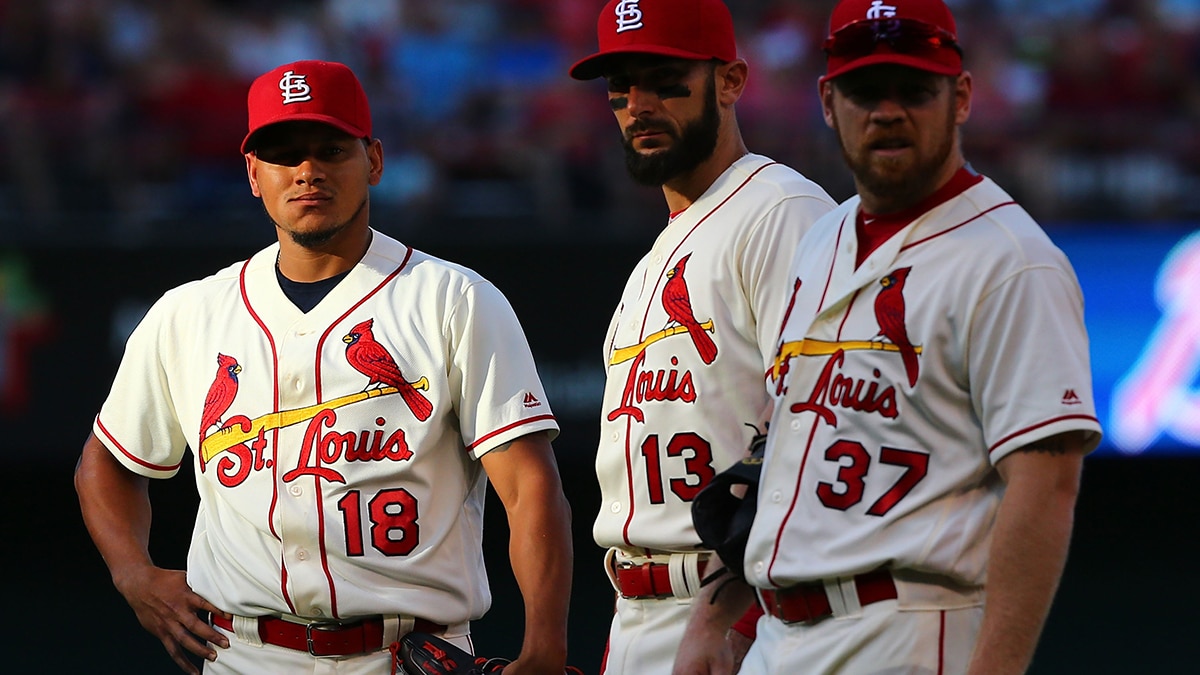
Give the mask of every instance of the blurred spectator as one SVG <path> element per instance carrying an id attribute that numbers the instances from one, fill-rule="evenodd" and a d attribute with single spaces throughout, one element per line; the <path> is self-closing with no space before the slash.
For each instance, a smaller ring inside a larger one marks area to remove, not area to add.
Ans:
<path id="1" fill-rule="evenodd" d="M 0 158 L 0 234 L 34 238 L 75 226 L 134 240 L 188 236 L 190 222 L 207 233 L 219 221 L 261 217 L 247 195 L 243 163 L 228 139 L 239 137 L 248 76 L 294 58 L 321 58 L 349 62 L 360 74 L 374 101 L 377 133 L 386 143 L 388 170 L 374 197 L 397 229 L 443 228 L 446 220 L 473 221 L 506 237 L 635 236 L 646 229 L 635 220 L 654 213 L 655 196 L 610 183 L 620 176 L 620 155 L 609 150 L 609 110 L 594 104 L 589 86 L 566 78 L 567 56 L 593 47 L 595 0 L 181 0 L 0 0 Z M 1000 177 L 1043 220 L 1109 219 L 1174 220 L 1200 216 L 1200 3 L 1190 0 L 951 0 L 972 48 L 967 58 L 981 105 L 971 121 L 970 152 L 982 171 Z M 838 198 L 851 192 L 833 136 L 824 126 L 815 92 L 831 0 L 728 0 L 755 74 L 740 107 L 756 147 L 805 171 Z M 512 226 L 488 228 L 502 218 Z"/>

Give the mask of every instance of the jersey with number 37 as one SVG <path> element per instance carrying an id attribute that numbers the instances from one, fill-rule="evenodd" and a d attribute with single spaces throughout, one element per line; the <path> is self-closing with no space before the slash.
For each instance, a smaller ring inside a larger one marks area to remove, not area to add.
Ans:
<path id="1" fill-rule="evenodd" d="M 882 565 L 942 574 L 972 586 L 983 583 L 992 523 L 1003 489 L 993 466 L 1011 452 L 1041 438 L 1076 429 L 1087 433 L 1089 450 L 1099 442 L 1100 427 L 1095 415 L 1081 290 L 1069 262 L 1028 214 L 987 178 L 922 215 L 876 249 L 857 267 L 855 221 L 860 199 L 852 198 L 821 220 L 802 241 L 792 267 L 795 295 L 785 319 L 766 385 L 776 401 L 759 489 L 758 508 L 745 558 L 748 577 L 756 586 L 775 587 L 866 572 Z"/>

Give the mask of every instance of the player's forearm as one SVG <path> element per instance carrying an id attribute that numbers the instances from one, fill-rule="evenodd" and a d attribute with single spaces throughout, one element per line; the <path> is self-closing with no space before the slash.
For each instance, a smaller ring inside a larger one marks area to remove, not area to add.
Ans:
<path id="1" fill-rule="evenodd" d="M 138 576 L 138 570 L 152 564 L 148 549 L 151 521 L 151 507 L 148 491 L 148 479 L 132 473 L 119 464 L 94 436 L 89 436 L 76 469 L 74 480 L 83 519 L 91 537 L 109 569 L 115 584 L 119 590 L 132 578 Z"/>
<path id="2" fill-rule="evenodd" d="M 573 559 L 569 506 L 557 481 L 540 490 L 522 494 L 520 504 L 510 511 L 510 558 L 513 571 L 525 603 L 525 625 L 522 658 L 534 657 L 565 665 L 567 654 L 567 618 L 571 588 Z"/>
<path id="3" fill-rule="evenodd" d="M 694 600 L 688 626 L 723 637 L 736 621 L 741 618 L 755 601 L 753 588 L 740 578 L 725 572 L 703 586 Z M 714 556 L 704 571 L 704 579 L 712 578 L 716 571 L 724 568 L 720 559 Z"/>
<path id="4" fill-rule="evenodd" d="M 1069 469 L 1060 475 L 1048 470 L 1040 479 L 1011 480 L 997 516 L 989 562 L 986 603 L 979 639 L 968 671 L 969 675 L 992 675 L 1025 673 L 1030 665 L 1060 580 L 1067 558 L 1078 486 L 1076 469 Z"/>
<path id="5" fill-rule="evenodd" d="M 730 629 L 754 602 L 753 589 L 744 581 L 727 573 L 713 577 L 714 573 L 723 567 L 719 558 L 713 557 L 704 571 L 705 579 L 714 579 L 704 586 L 693 600 L 686 630 L 677 651 L 673 672 L 676 675 L 696 675 L 700 674 L 734 672 L 737 663 L 744 654 L 733 654 L 732 644 L 726 639 Z"/>

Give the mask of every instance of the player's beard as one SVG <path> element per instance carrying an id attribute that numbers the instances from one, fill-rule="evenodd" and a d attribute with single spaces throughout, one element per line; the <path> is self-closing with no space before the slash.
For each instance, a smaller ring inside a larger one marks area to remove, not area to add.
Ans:
<path id="1" fill-rule="evenodd" d="M 704 107 L 700 118 L 686 125 L 678 135 L 674 130 L 664 127 L 636 123 L 626 130 L 623 144 L 627 171 L 636 183 L 648 186 L 660 186 L 672 179 L 693 170 L 713 155 L 716 147 L 720 122 L 714 83 L 709 78 L 704 95 Z M 630 135 L 649 128 L 669 135 L 673 141 L 670 146 L 647 155 L 640 153 L 635 149 Z"/>
<path id="2" fill-rule="evenodd" d="M 289 238 L 297 245 L 307 249 L 315 249 L 324 246 L 352 225 L 368 207 L 369 199 L 365 197 L 359 206 L 351 216 L 345 220 L 316 230 L 303 231 L 287 228 L 272 220 L 273 224 L 280 230 L 286 233 Z"/>
<path id="3" fill-rule="evenodd" d="M 939 187 L 937 183 L 943 176 L 943 169 L 955 150 L 955 140 L 958 133 L 954 113 L 955 100 L 952 96 L 948 103 L 946 122 L 938 143 L 929 154 L 922 154 L 920 146 L 912 146 L 913 161 L 877 158 L 867 147 L 862 146 L 853 153 L 848 150 L 835 115 L 834 127 L 844 159 L 853 174 L 860 193 L 869 193 L 876 202 L 889 205 L 888 212 L 893 212 L 915 205 L 935 191 Z"/>

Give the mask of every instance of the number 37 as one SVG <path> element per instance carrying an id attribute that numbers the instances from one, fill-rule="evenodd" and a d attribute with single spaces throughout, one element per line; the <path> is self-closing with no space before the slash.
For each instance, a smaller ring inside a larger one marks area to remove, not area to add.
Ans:
<path id="1" fill-rule="evenodd" d="M 866 480 L 871 464 L 871 455 L 860 442 L 839 440 L 825 451 L 824 459 L 841 464 L 837 474 L 837 483 L 819 482 L 816 491 L 819 500 L 828 508 L 845 511 L 861 502 L 866 488 Z M 898 504 L 926 475 L 928 469 L 929 453 L 885 447 L 880 452 L 879 461 L 883 464 L 905 468 L 897 481 L 866 510 L 868 515 L 883 516 Z"/>

